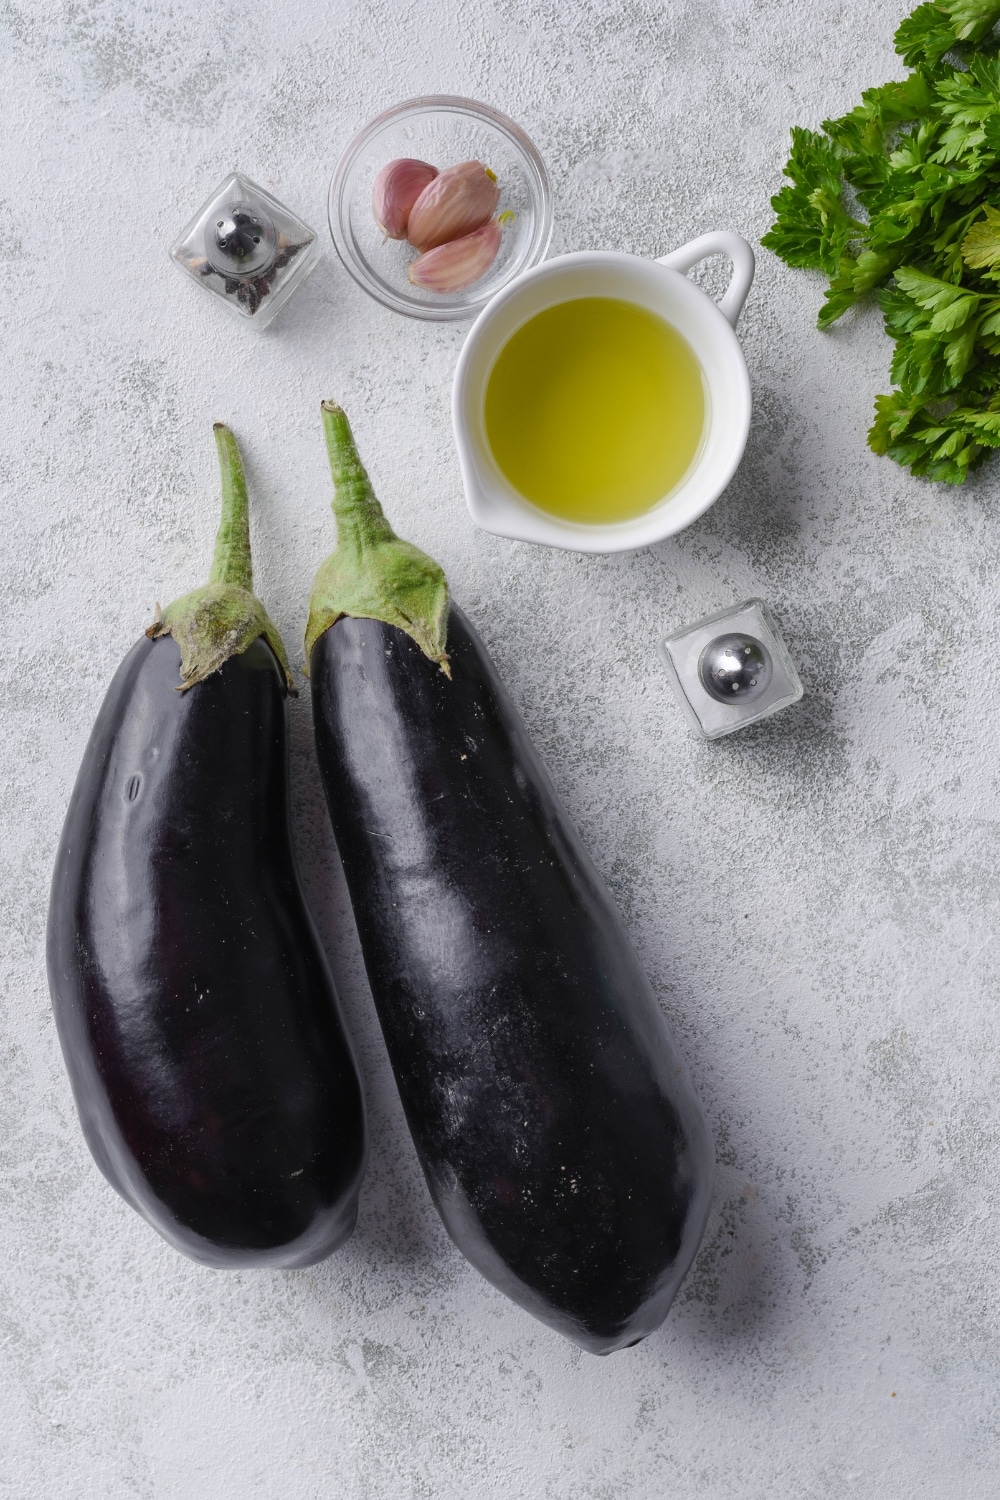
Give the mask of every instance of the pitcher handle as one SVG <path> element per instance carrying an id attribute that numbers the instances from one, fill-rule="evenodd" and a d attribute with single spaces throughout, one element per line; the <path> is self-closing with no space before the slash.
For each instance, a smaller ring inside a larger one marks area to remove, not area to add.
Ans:
<path id="1" fill-rule="evenodd" d="M 734 328 L 749 293 L 755 271 L 755 257 L 749 243 L 736 233 L 723 230 L 707 232 L 667 255 L 658 258 L 656 262 L 683 274 L 700 261 L 713 254 L 723 253 L 732 261 L 733 273 L 727 290 L 717 305 Z"/>

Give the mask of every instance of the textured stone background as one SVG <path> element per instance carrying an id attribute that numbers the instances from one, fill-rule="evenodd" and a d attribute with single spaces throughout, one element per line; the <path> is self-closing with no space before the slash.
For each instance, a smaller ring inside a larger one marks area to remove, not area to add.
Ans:
<path id="1" fill-rule="evenodd" d="M 684 536 L 631 557 L 592 558 L 533 549 L 477 533 L 465 514 L 447 409 L 462 327 L 407 323 L 369 301 L 341 270 L 325 234 L 325 187 L 345 139 L 376 111 L 420 91 L 465 92 L 493 103 L 526 125 L 551 167 L 557 205 L 554 248 L 609 247 L 656 255 L 713 226 L 756 239 L 767 226 L 791 121 L 814 124 L 893 74 L 891 36 L 906 0 L 0 0 L 0 549 L 3 823 L 0 825 L 0 1495 L 142 1500 L 827 1500 L 999 1495 L 996 1202 L 1000 1067 L 998 1061 L 996 664 L 1000 467 L 975 478 L 963 492 L 912 481 L 864 443 L 873 394 L 886 385 L 889 351 L 874 314 L 822 336 L 813 327 L 821 288 L 765 254 L 741 326 L 757 403 L 743 468 L 720 503 Z M 373 1153 L 355 1237 L 335 1258 L 306 1273 L 223 1274 L 199 1268 L 170 1251 L 102 1182 L 82 1143 L 50 1015 L 43 968 L 43 925 L 52 855 L 87 733 L 118 660 L 150 616 L 205 573 L 217 514 L 211 420 L 233 423 L 249 459 L 260 591 L 290 643 L 299 641 L 308 582 L 333 537 L 317 403 L 334 396 L 349 410 L 381 493 L 401 531 L 437 555 L 493 651 L 563 794 L 619 901 L 714 1121 L 721 1161 L 714 1214 L 696 1265 L 663 1331 L 603 1362 L 582 1354 L 511 1306 L 461 1260 L 434 1216 L 385 1064 L 310 757 L 307 697 L 293 707 L 296 837 L 314 905 L 359 1046 L 371 1106 Z M 261 337 L 183 281 L 165 248 L 207 190 L 236 165 L 273 188 L 325 235 L 320 268 Z M 807 685 L 804 703 L 770 723 L 713 746 L 694 740 L 671 698 L 653 644 L 664 630 L 753 593 L 772 603 Z"/>

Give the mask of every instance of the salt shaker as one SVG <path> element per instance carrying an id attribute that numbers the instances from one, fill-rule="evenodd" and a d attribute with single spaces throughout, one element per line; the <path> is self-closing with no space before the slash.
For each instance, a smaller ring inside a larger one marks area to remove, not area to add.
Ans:
<path id="1" fill-rule="evenodd" d="M 767 605 L 761 599 L 752 599 L 705 617 L 660 641 L 660 649 L 672 684 L 690 723 L 703 738 L 715 739 L 763 719 L 799 700 L 803 694 L 802 684 Z"/>

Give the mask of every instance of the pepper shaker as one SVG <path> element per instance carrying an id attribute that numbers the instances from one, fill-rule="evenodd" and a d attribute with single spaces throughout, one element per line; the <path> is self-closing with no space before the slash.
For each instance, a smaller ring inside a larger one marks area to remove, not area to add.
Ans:
<path id="1" fill-rule="evenodd" d="M 169 251 L 176 264 L 238 315 L 252 319 L 256 328 L 265 326 L 319 260 L 319 243 L 316 234 L 270 193 L 239 173 L 233 173 L 210 195 Z"/>

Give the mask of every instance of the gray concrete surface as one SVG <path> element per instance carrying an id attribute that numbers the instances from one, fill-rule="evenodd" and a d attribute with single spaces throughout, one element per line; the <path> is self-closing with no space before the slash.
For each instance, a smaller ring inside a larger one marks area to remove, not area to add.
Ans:
<path id="1" fill-rule="evenodd" d="M 760 237 L 793 120 L 813 125 L 898 69 L 890 45 L 903 0 L 570 0 L 256 1 L 3 0 L 0 4 L 0 446 L 3 790 L 0 819 L 0 1496 L 124 1500 L 660 1500 L 922 1500 L 998 1496 L 997 1151 L 1000 1129 L 997 980 L 998 466 L 957 491 L 920 484 L 866 450 L 872 396 L 886 387 L 889 348 L 873 313 L 822 336 L 813 327 L 820 285 L 765 255 L 741 325 L 757 403 L 746 462 L 718 506 L 680 538 L 635 555 L 592 559 L 509 544 L 477 532 L 466 517 L 449 429 L 448 387 L 464 329 L 405 322 L 375 305 L 343 274 L 325 234 L 325 189 L 340 147 L 368 117 L 402 97 L 444 89 L 486 99 L 523 122 L 550 164 L 556 196 L 555 250 L 602 246 L 656 255 L 713 226 Z M 72 780 L 106 683 L 154 608 L 204 575 L 217 515 L 211 420 L 225 417 L 241 436 L 250 469 L 260 590 L 290 644 L 300 641 L 309 578 L 333 538 L 317 403 L 331 395 L 347 407 L 386 505 L 402 532 L 437 554 L 491 649 L 621 908 L 694 1071 L 718 1137 L 720 1175 L 707 1240 L 662 1332 L 606 1362 L 587 1357 L 507 1303 L 457 1256 L 429 1205 L 381 1046 L 311 762 L 308 698 L 293 706 L 296 835 L 311 900 L 335 965 L 370 1093 L 373 1151 L 356 1237 L 334 1259 L 301 1274 L 222 1274 L 189 1264 L 164 1245 L 103 1183 L 83 1146 L 54 1032 L 43 971 L 43 929 L 51 864 Z M 311 281 L 259 339 L 182 279 L 165 249 L 206 191 L 234 165 L 266 183 L 323 233 L 327 249 Z M 769 600 L 804 675 L 805 701 L 769 723 L 712 746 L 694 740 L 671 697 L 653 647 L 662 631 L 753 593 Z"/>

